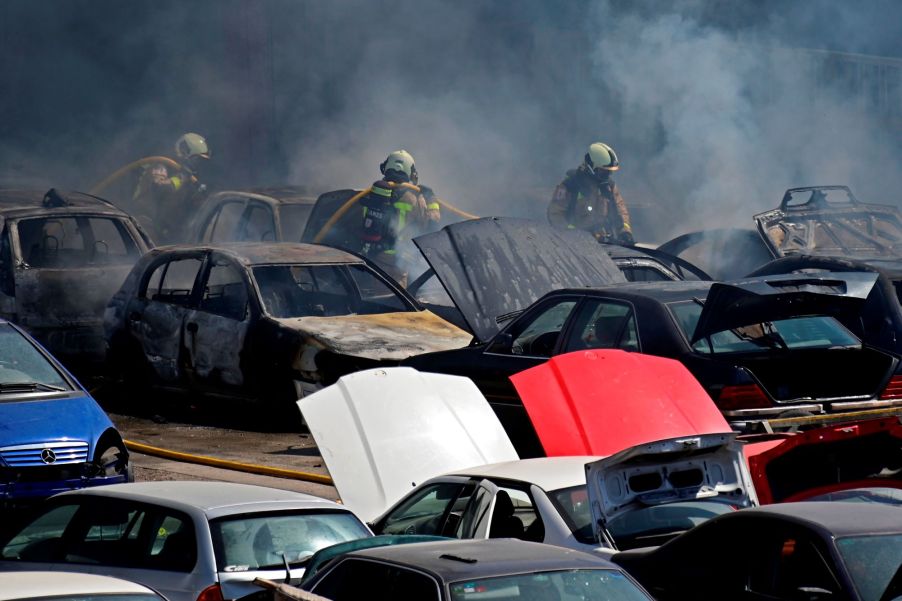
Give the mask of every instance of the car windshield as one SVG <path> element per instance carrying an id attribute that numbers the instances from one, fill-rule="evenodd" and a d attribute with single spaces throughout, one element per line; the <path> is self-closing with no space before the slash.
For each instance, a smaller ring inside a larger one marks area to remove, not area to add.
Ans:
<path id="1" fill-rule="evenodd" d="M 590 599 L 602 601 L 650 601 L 650 597 L 622 572 L 610 569 L 580 569 L 543 572 L 536 572 L 496 577 L 470 579 L 456 582 L 450 584 L 451 601 L 478 601 L 482 600 L 503 601 L 546 599 Z"/>
<path id="2" fill-rule="evenodd" d="M 605 525 L 620 550 L 636 546 L 636 542 L 644 536 L 658 536 L 685 531 L 717 515 L 734 510 L 729 504 L 710 501 L 686 501 L 645 507 L 631 511 L 615 518 Z M 559 512 L 570 527 L 576 539 L 583 544 L 599 544 L 593 525 L 586 486 L 580 485 L 573 487 L 551 491 L 550 495 Z"/>
<path id="3" fill-rule="evenodd" d="M 286 561 L 291 565 L 302 564 L 319 549 L 338 543 L 369 536 L 369 530 L 350 512 L 323 512 L 300 511 L 291 513 L 256 514 L 236 516 L 220 519 L 210 523 L 217 565 L 219 572 L 236 572 L 283 567 Z"/>
<path id="4" fill-rule="evenodd" d="M 63 376 L 37 348 L 24 336 L 9 324 L 0 324 L 0 395 L 19 392 L 71 390 L 71 387 Z"/>
<path id="5" fill-rule="evenodd" d="M 836 544 L 862 601 L 888 601 L 902 597 L 902 533 L 894 534 L 855 536 L 838 538 Z"/>
<path id="6" fill-rule="evenodd" d="M 777 349 L 793 349 L 856 348 L 861 347 L 861 341 L 830 316 L 805 316 L 750 324 L 724 331 L 718 332 L 695 342 L 692 347 L 697 353 L 711 354 L 768 352 Z M 702 312 L 702 305 L 694 301 L 684 301 L 668 305 L 687 339 L 691 340 Z"/>
<path id="7" fill-rule="evenodd" d="M 253 274 L 259 288 L 266 313 L 277 318 L 285 318 L 315 316 L 338 316 L 358 314 L 371 314 L 414 310 L 408 302 L 365 265 L 279 265 L 253 267 Z"/>
<path id="8" fill-rule="evenodd" d="M 139 254 L 137 245 L 120 220 L 108 217 L 66 216 L 22 219 L 17 224 L 21 254 L 28 266 L 34 268 L 59 268 L 82 267 L 94 265 L 133 263 Z"/>

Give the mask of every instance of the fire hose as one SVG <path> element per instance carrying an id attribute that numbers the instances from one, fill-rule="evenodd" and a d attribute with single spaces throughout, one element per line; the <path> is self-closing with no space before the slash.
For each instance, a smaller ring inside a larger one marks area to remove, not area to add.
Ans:
<path id="1" fill-rule="evenodd" d="M 89 193 L 93 195 L 97 195 L 113 183 L 133 170 L 150 163 L 161 163 L 176 170 L 181 170 L 182 168 L 177 162 L 167 157 L 161 156 L 152 156 L 140 159 L 124 166 L 113 173 L 94 186 Z"/>
<path id="2" fill-rule="evenodd" d="M 322 241 L 340 219 L 362 198 L 371 191 L 372 188 L 367 188 L 357 193 L 347 200 L 326 222 L 313 239 L 314 244 Z M 436 198 L 435 201 L 444 209 L 465 219 L 478 219 L 479 217 L 464 211 L 452 205 L 446 201 Z M 420 192 L 420 187 L 408 183 L 395 184 L 388 182 L 391 187 L 398 185 Z"/>

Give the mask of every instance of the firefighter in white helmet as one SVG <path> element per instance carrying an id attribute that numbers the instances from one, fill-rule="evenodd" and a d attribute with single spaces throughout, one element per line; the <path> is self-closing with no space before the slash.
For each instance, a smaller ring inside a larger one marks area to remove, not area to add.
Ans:
<path id="1" fill-rule="evenodd" d="M 359 201 L 363 207 L 361 237 L 361 252 L 373 260 L 399 281 L 404 281 L 404 269 L 399 267 L 398 248 L 416 236 L 434 229 L 440 219 L 440 205 L 431 189 L 418 183 L 418 176 L 413 157 L 405 150 L 395 150 L 379 165 L 383 177 L 372 185 L 371 191 Z"/>
<path id="2" fill-rule="evenodd" d="M 601 242 L 633 245 L 634 241 L 628 209 L 611 174 L 620 168 L 617 156 L 612 147 L 597 141 L 591 145 L 585 155 L 583 164 L 567 173 L 566 178 L 556 188 L 547 212 L 549 223 L 557 226 L 587 230 Z"/>
<path id="3" fill-rule="evenodd" d="M 211 158 L 206 139 L 197 133 L 186 133 L 179 138 L 175 145 L 177 169 L 169 165 L 157 162 L 147 165 L 141 174 L 132 198 L 135 209 L 139 216 L 146 216 L 150 223 L 141 223 L 151 231 L 152 236 L 157 243 L 184 242 L 184 227 L 190 220 L 206 193 L 206 186 L 199 181 L 200 167 Z"/>

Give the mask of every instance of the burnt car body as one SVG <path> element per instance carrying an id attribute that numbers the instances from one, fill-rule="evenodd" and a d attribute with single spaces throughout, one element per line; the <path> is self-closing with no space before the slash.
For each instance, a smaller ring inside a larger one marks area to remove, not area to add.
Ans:
<path id="1" fill-rule="evenodd" d="M 465 345 L 471 336 L 425 310 L 380 271 L 361 257 L 331 247 L 294 243 L 261 243 L 212 246 L 169 246 L 151 250 L 136 265 L 107 308 L 105 322 L 110 358 L 115 370 L 124 370 L 127 378 L 187 390 L 277 402 L 293 401 L 346 373 L 386 360 L 399 360 L 413 354 Z"/>
<path id="2" fill-rule="evenodd" d="M 876 279 L 873 274 L 832 274 L 826 279 L 809 276 L 780 276 L 727 283 L 697 282 L 631 283 L 592 288 L 558 290 L 545 296 L 513 320 L 489 341 L 450 351 L 420 355 L 401 362 L 421 370 L 471 377 L 506 425 L 529 423 L 509 377 L 563 353 L 591 348 L 619 349 L 678 359 L 693 373 L 736 429 L 749 429 L 762 420 L 798 414 L 840 413 L 900 405 L 895 388 L 900 362 L 898 355 L 862 343 L 859 337 L 832 316 L 845 315 L 847 322 L 861 308 Z"/>
<path id="3" fill-rule="evenodd" d="M 299 242 L 316 200 L 304 186 L 284 186 L 254 189 L 245 191 L 220 191 L 208 197 L 189 226 L 190 242 L 201 244 L 214 244 L 234 242 Z"/>
<path id="4" fill-rule="evenodd" d="M 902 595 L 902 522 L 899 518 L 899 508 L 867 503 L 800 502 L 745 509 L 716 517 L 656 548 L 624 551 L 613 556 L 613 561 L 623 567 L 660 601 L 691 599 L 709 600 L 729 598 L 798 601 L 830 600 L 843 601 L 892 601 Z M 725 541 L 733 541 L 728 552 L 724 552 Z"/>
<path id="5" fill-rule="evenodd" d="M 47 192 L 32 190 L 0 190 L 0 317 L 17 322 L 63 362 L 77 371 L 92 369 L 104 359 L 104 349 L 102 321 L 104 308 L 135 262 L 152 244 L 134 219 L 107 201 L 87 194 L 52 189 Z"/>

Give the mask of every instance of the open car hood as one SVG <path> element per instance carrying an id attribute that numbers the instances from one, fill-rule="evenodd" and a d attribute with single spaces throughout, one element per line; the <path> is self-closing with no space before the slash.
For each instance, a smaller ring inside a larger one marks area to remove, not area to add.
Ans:
<path id="1" fill-rule="evenodd" d="M 780 439 L 746 443 L 743 448 L 749 464 L 752 479 L 761 504 L 807 500 L 817 496 L 830 496 L 840 499 L 851 489 L 870 489 L 879 488 L 902 489 L 902 421 L 899 417 L 887 417 L 829 426 L 786 435 Z M 902 498 L 902 490 L 895 498 Z M 867 492 L 860 496 L 869 497 Z"/>
<path id="2" fill-rule="evenodd" d="M 586 350 L 555 356 L 545 363 L 510 377 L 527 411 L 547 455 L 611 455 L 633 446 L 664 439 L 731 433 L 731 428 L 701 385 L 680 362 L 672 359 L 617 350 Z"/>
<path id="3" fill-rule="evenodd" d="M 607 253 L 587 231 L 554 228 L 538 222 L 522 219 L 491 217 L 452 224 L 439 231 L 418 237 L 414 241 L 458 308 L 477 339 L 484 342 L 498 332 L 505 316 L 524 309 L 546 293 L 561 288 L 595 286 L 627 281 Z"/>
<path id="4" fill-rule="evenodd" d="M 859 202 L 846 186 L 821 186 L 817 187 L 791 189 L 786 192 L 779 208 L 758 214 L 754 217 L 760 234 L 776 257 L 802 253 L 810 255 L 841 256 L 863 259 L 898 258 L 902 255 L 902 212 L 895 206 Z"/>
<path id="5" fill-rule="evenodd" d="M 395 502 L 425 480 L 443 473 L 477 465 L 514 460 L 519 458 L 497 417 L 472 381 L 464 377 L 419 372 L 411 368 L 401 367 L 362 371 L 345 376 L 336 383 L 298 401 L 299 407 L 344 503 L 366 521 L 371 521 L 383 513 Z"/>
<path id="6" fill-rule="evenodd" d="M 817 276 L 791 274 L 713 284 L 704 302 L 704 306 L 691 339 L 692 343 L 718 332 L 758 323 L 811 315 L 837 315 L 843 312 L 860 310 L 878 279 L 878 274 L 870 272 L 836 272 Z"/>
<path id="7" fill-rule="evenodd" d="M 602 526 L 628 512 L 650 506 L 679 502 L 702 500 L 722 503 L 738 508 L 751 506 L 757 502 L 740 444 L 735 440 L 735 433 L 722 433 L 676 438 L 640 445 L 586 465 L 588 493 L 593 520 L 599 537 L 603 537 Z"/>

